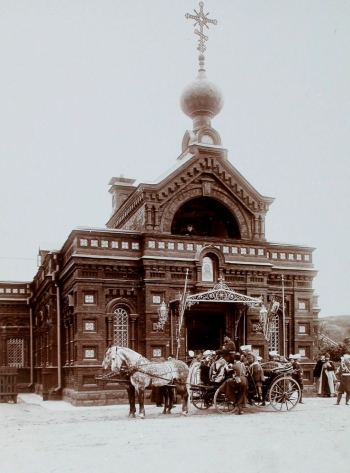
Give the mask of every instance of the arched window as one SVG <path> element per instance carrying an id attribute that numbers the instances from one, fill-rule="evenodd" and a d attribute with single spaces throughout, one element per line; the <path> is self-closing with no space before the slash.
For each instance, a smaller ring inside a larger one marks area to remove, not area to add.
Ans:
<path id="1" fill-rule="evenodd" d="M 114 319 L 113 323 L 114 333 L 114 344 L 121 347 L 128 347 L 128 314 L 125 309 L 121 308 L 117 308 L 114 312 Z"/>
<path id="2" fill-rule="evenodd" d="M 269 346 L 269 350 L 273 350 L 279 352 L 279 317 L 278 312 L 273 318 L 271 322 L 270 321 L 269 334 L 269 339 L 270 341 Z"/>
<path id="3" fill-rule="evenodd" d="M 207 256 L 203 258 L 202 263 L 202 281 L 208 281 L 213 282 L 214 280 L 214 269 L 213 260 L 209 257 Z"/>

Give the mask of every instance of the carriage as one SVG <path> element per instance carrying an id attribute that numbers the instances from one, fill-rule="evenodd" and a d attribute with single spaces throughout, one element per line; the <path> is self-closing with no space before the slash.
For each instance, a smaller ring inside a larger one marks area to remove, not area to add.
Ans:
<path id="1" fill-rule="evenodd" d="M 265 407 L 270 405 L 277 411 L 283 412 L 292 410 L 300 400 L 301 390 L 299 383 L 295 380 L 295 373 L 290 363 L 267 362 L 261 365 L 264 371 L 265 378 L 262 388 L 262 396 L 259 392 L 253 378 L 252 372 L 248 367 L 246 375 L 248 384 L 248 403 L 259 407 Z M 198 409 L 207 409 L 213 406 L 219 413 L 226 414 L 232 413 L 236 406 L 235 403 L 227 398 L 220 388 L 225 380 L 219 383 L 212 382 L 208 379 L 202 380 L 200 376 L 200 361 L 193 367 L 190 382 L 190 395 L 192 404 Z"/>

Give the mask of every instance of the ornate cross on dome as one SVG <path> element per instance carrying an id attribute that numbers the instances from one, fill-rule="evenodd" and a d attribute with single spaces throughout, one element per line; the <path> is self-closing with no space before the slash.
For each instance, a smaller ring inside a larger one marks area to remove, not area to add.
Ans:
<path id="1" fill-rule="evenodd" d="M 204 3 L 200 1 L 199 5 L 200 9 L 199 14 L 194 8 L 194 12 L 197 14 L 195 16 L 187 13 L 185 16 L 187 19 L 191 19 L 195 20 L 194 26 L 199 25 L 200 30 L 196 29 L 195 34 L 199 35 L 199 41 L 198 39 L 199 44 L 197 48 L 202 54 L 206 50 L 205 41 L 208 41 L 208 36 L 203 34 L 203 28 L 204 26 L 209 29 L 207 23 L 211 23 L 215 25 L 217 24 L 217 20 L 212 20 L 207 18 L 209 12 L 204 15 L 203 10 Z"/>

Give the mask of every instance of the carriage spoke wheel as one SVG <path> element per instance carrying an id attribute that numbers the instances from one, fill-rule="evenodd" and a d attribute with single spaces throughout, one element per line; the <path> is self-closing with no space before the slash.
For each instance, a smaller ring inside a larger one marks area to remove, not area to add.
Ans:
<path id="1" fill-rule="evenodd" d="M 190 395 L 192 404 L 198 409 L 203 410 L 207 409 L 212 406 L 212 399 L 209 394 L 203 390 L 199 389 L 195 389 L 191 388 L 191 393 Z"/>
<path id="2" fill-rule="evenodd" d="M 289 377 L 283 377 L 275 380 L 272 384 L 269 391 L 269 396 L 270 402 L 273 408 L 277 411 L 288 411 L 292 409 L 296 406 L 299 401 L 300 397 L 300 387 L 298 383 L 293 378 Z"/>
<path id="3" fill-rule="evenodd" d="M 231 413 L 234 409 L 235 405 L 232 401 L 228 400 L 224 393 L 220 392 L 220 388 L 218 388 L 215 393 L 214 398 L 214 405 L 217 411 L 222 414 L 227 414 Z"/>

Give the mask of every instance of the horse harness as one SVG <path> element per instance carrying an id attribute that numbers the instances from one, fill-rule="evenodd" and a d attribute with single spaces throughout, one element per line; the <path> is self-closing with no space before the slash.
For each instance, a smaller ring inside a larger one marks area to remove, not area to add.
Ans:
<path id="1" fill-rule="evenodd" d="M 140 366 L 146 366 L 150 363 L 144 363 L 140 365 L 136 364 L 133 366 L 129 368 L 126 366 L 125 362 L 120 356 L 118 353 L 117 347 L 115 347 L 115 352 L 116 356 L 118 355 L 121 361 L 121 366 L 124 370 L 127 375 L 131 377 L 131 376 L 137 372 L 139 372 L 148 376 L 150 376 L 150 378 L 155 378 L 167 381 L 169 381 L 168 385 L 174 387 L 175 387 L 174 383 L 174 379 L 173 375 L 171 380 L 162 376 L 148 373 L 148 372 L 141 369 Z M 177 384 L 185 384 L 187 383 L 183 383 L 176 381 Z M 172 370 L 168 372 L 172 374 Z M 140 355 L 140 358 L 142 358 L 142 355 Z M 166 374 L 168 373 L 163 373 Z"/>

